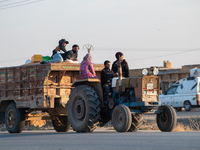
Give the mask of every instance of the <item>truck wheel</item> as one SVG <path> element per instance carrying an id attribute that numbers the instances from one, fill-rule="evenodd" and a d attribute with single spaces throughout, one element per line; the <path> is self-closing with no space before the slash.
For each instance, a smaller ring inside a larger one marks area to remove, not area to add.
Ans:
<path id="1" fill-rule="evenodd" d="M 58 116 L 57 115 L 56 120 L 52 120 L 52 124 L 54 128 L 57 132 L 67 132 L 70 128 L 71 125 L 70 124 L 68 120 L 68 117 L 66 116 Z"/>
<path id="2" fill-rule="evenodd" d="M 125 132 L 129 130 L 130 129 L 132 120 L 131 115 L 130 109 L 127 106 L 123 105 L 117 105 L 114 109 L 112 115 L 112 122 L 115 130 L 119 132 Z"/>
<path id="3" fill-rule="evenodd" d="M 22 132 L 23 129 L 25 125 L 25 115 L 23 111 L 16 108 L 16 104 L 13 102 L 9 104 L 6 110 L 5 115 L 5 122 L 6 128 L 9 133 L 18 133 Z"/>
<path id="4" fill-rule="evenodd" d="M 159 115 L 158 113 L 156 118 L 158 127 L 162 132 L 169 132 L 173 130 L 176 125 L 177 122 L 177 118 L 175 110 L 172 106 L 166 105 L 165 106 L 161 106 L 160 108 L 162 111 Z"/>
<path id="5" fill-rule="evenodd" d="M 139 131 L 139 129 L 143 122 L 143 114 L 134 114 L 136 115 L 132 114 L 132 121 L 130 129 L 129 128 L 128 132 L 136 132 L 138 129 Z"/>
<path id="6" fill-rule="evenodd" d="M 191 111 L 191 103 L 189 101 L 185 101 L 184 103 L 184 107 L 185 111 Z"/>
<path id="7" fill-rule="evenodd" d="M 94 132 L 92 131 L 96 129 L 98 123 L 99 123 L 100 114 L 101 108 L 100 110 L 100 105 L 99 98 L 95 90 L 89 86 L 85 85 L 81 85 L 76 87 L 75 88 L 70 95 L 70 97 L 66 107 L 67 109 L 69 120 L 70 123 L 74 131 L 79 132 Z"/>

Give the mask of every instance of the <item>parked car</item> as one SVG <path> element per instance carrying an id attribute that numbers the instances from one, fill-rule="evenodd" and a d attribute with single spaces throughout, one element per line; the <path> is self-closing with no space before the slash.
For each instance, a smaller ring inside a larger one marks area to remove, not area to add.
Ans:
<path id="1" fill-rule="evenodd" d="M 182 107 L 183 108 L 187 111 L 190 111 L 192 107 L 200 107 L 200 69 L 191 69 L 190 72 L 190 77 L 185 78 L 180 80 L 175 83 L 166 91 L 161 95 L 160 94 L 159 98 L 161 102 L 161 105 L 170 105 L 176 109 L 177 111 L 181 111 Z"/>

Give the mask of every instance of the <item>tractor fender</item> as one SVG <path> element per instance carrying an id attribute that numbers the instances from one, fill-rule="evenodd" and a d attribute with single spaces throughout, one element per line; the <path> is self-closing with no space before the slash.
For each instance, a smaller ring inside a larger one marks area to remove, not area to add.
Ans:
<path id="1" fill-rule="evenodd" d="M 70 86 L 75 87 L 81 85 L 87 85 L 91 87 L 96 91 L 98 96 L 99 96 L 99 100 L 101 104 L 102 107 L 103 105 L 103 93 L 100 81 L 101 80 L 93 78 L 89 78 L 87 79 L 76 80 L 75 82 L 72 82 L 74 83 Z"/>

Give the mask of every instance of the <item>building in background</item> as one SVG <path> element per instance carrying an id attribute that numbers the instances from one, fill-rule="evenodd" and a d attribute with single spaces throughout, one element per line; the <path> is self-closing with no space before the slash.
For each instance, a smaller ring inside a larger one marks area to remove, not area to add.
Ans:
<path id="1" fill-rule="evenodd" d="M 180 68 L 171 68 L 171 62 L 167 61 L 163 61 L 163 65 L 162 67 L 158 66 L 154 66 L 149 68 L 145 68 L 149 71 L 150 71 L 150 69 L 154 67 L 158 68 L 159 72 L 158 76 L 160 77 L 160 82 L 161 92 L 163 92 L 165 91 L 177 81 L 183 78 L 191 76 L 190 75 L 190 69 L 199 68 L 200 68 L 200 64 L 192 65 L 185 65 Z M 130 72 L 130 76 L 141 76 L 142 74 L 142 70 L 144 69 L 131 69 Z"/>

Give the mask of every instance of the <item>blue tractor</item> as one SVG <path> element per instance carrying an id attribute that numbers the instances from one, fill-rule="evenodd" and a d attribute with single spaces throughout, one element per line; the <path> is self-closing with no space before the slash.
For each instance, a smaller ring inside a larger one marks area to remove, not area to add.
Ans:
<path id="1" fill-rule="evenodd" d="M 74 131 L 79 132 L 91 132 L 95 130 L 98 124 L 100 124 L 100 126 L 104 126 L 107 122 L 111 120 L 113 125 L 114 129 L 119 132 L 134 132 L 139 129 L 143 122 L 143 114 L 155 114 L 158 116 L 156 118 L 158 127 L 161 131 L 165 132 L 169 132 L 173 130 L 176 124 L 177 120 L 176 113 L 173 107 L 168 105 L 162 106 L 159 100 L 160 84 L 160 79 L 156 75 L 158 72 L 157 68 L 151 71 L 154 72 L 147 75 L 147 71 L 145 68 L 143 71 L 143 76 L 139 77 L 121 78 L 123 77 L 116 78 L 112 78 L 112 82 L 109 100 L 104 101 L 103 94 L 100 82 L 98 79 L 88 79 L 78 80 L 73 83 L 72 87 L 74 87 L 70 95 L 68 103 L 66 105 L 69 121 Z"/>

